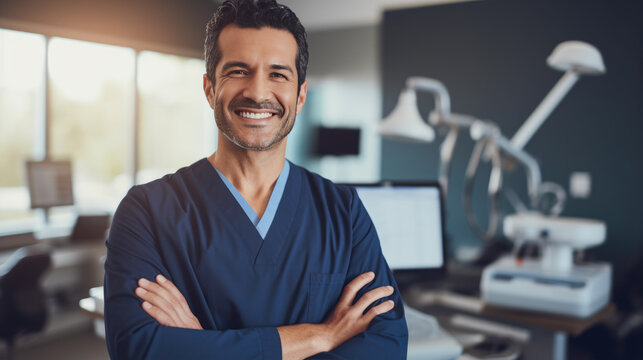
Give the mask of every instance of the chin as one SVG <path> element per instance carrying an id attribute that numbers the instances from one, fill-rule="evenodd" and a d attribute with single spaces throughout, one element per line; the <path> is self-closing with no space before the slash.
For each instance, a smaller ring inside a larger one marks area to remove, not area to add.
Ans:
<path id="1" fill-rule="evenodd" d="M 235 145 L 241 148 L 248 150 L 263 151 L 268 150 L 272 148 L 282 141 L 266 140 L 261 141 L 257 140 L 249 140 L 237 137 L 234 138 L 230 139 Z"/>

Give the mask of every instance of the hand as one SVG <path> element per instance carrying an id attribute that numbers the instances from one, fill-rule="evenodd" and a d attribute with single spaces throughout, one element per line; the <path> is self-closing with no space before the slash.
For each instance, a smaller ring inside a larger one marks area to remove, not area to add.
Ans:
<path id="1" fill-rule="evenodd" d="M 193 315 L 184 297 L 172 283 L 160 274 L 156 278 L 157 283 L 141 278 L 138 282 L 139 287 L 135 290 L 135 294 L 143 300 L 142 307 L 146 312 L 161 324 L 167 326 L 202 330 L 203 329 L 197 318 Z"/>
<path id="2" fill-rule="evenodd" d="M 369 283 L 374 279 L 374 273 L 368 272 L 358 276 L 345 286 L 342 294 L 335 308 L 329 317 L 322 323 L 326 326 L 327 332 L 327 343 L 331 350 L 352 337 L 367 330 L 369 324 L 376 316 L 387 312 L 393 309 L 394 303 L 391 299 L 371 308 L 365 315 L 364 312 L 373 302 L 384 297 L 392 295 L 394 291 L 393 286 L 383 286 L 372 290 L 362 295 L 360 299 L 353 305 L 353 302 L 359 290 Z"/>

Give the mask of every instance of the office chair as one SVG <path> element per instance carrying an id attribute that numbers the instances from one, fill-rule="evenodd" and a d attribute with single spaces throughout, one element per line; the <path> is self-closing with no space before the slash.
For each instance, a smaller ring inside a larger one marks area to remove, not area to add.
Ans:
<path id="1" fill-rule="evenodd" d="M 50 249 L 42 245 L 34 245 L 17 249 L 6 262 L 0 265 L 0 337 L 7 342 L 7 355 L 9 360 L 14 360 L 14 341 L 17 335 L 24 333 L 29 333 L 41 331 L 45 324 L 47 317 L 47 312 L 44 293 L 40 284 L 40 280 L 51 263 Z"/>

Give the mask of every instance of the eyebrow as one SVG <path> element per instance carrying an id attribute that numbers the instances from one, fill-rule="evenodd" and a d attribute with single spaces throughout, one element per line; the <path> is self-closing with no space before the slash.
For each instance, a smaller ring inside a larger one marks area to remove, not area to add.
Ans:
<path id="1" fill-rule="evenodd" d="M 233 62 L 228 62 L 223 65 L 221 71 L 224 72 L 230 69 L 231 68 L 239 67 L 240 68 L 249 69 L 250 67 L 248 64 L 240 61 L 231 61 Z M 293 70 L 290 66 L 286 65 L 276 64 L 272 64 L 271 66 L 270 64 L 270 69 L 277 70 L 282 70 L 290 72 L 291 74 L 295 74 Z"/>
<path id="2" fill-rule="evenodd" d="M 276 70 L 284 70 L 290 72 L 291 74 L 295 74 L 294 73 L 291 67 L 287 65 L 284 65 L 274 64 L 270 66 L 271 69 Z"/>
<path id="3" fill-rule="evenodd" d="M 238 67 L 246 69 L 249 69 L 249 65 L 243 62 L 237 61 L 233 61 L 235 62 L 228 62 L 224 64 L 221 70 L 223 72 L 224 72 L 231 68 Z"/>

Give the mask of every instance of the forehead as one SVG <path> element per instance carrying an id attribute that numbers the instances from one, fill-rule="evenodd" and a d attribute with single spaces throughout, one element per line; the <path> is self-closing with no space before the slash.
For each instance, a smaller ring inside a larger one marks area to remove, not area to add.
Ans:
<path id="1" fill-rule="evenodd" d="M 286 30 L 264 27 L 258 29 L 254 28 L 241 28 L 235 25 L 228 25 L 221 32 L 218 39 L 218 46 L 222 56 L 217 66 L 218 67 L 230 61 L 240 61 L 250 65 L 271 64 L 290 65 L 294 70 L 297 51 L 297 44 L 293 35 Z"/>

